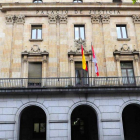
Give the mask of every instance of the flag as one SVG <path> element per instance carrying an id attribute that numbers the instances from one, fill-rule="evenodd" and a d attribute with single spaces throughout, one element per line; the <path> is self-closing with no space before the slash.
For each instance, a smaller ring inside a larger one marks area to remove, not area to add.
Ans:
<path id="1" fill-rule="evenodd" d="M 82 68 L 87 71 L 88 71 L 88 70 L 85 57 L 84 52 L 83 46 L 81 44 L 81 48 L 82 58 Z"/>
<path id="2" fill-rule="evenodd" d="M 95 68 L 95 72 L 97 76 L 99 76 L 99 72 L 98 68 L 97 61 L 94 50 L 93 45 L 92 47 L 92 62 L 94 62 Z"/>

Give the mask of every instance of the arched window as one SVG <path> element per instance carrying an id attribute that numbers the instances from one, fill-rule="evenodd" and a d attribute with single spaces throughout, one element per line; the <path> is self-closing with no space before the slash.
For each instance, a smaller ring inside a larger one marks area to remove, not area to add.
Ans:
<path id="1" fill-rule="evenodd" d="M 82 0 L 73 0 L 74 3 L 82 3 Z"/>
<path id="2" fill-rule="evenodd" d="M 43 3 L 43 1 L 41 0 L 33 0 L 33 3 Z"/>

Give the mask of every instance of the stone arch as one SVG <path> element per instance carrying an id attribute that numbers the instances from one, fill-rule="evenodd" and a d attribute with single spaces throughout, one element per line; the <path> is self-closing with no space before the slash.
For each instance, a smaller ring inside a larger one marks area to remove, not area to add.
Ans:
<path id="1" fill-rule="evenodd" d="M 26 108 L 32 106 L 36 106 L 42 109 L 44 112 L 46 116 L 46 125 L 47 123 L 46 128 L 46 139 L 48 140 L 49 138 L 49 113 L 47 109 L 42 104 L 35 102 L 31 102 L 27 103 L 21 106 L 17 111 L 15 116 L 15 120 L 14 135 L 14 140 L 19 140 L 20 126 L 20 120 L 22 111 Z"/>
<path id="2" fill-rule="evenodd" d="M 69 119 L 68 124 L 68 140 L 71 140 L 71 115 L 75 108 L 77 108 L 79 106 L 84 105 L 92 108 L 96 115 L 97 119 L 97 124 L 98 134 L 98 138 L 99 140 L 103 140 L 103 134 L 101 120 L 101 113 L 97 106 L 89 102 L 79 102 L 75 104 L 69 109 L 68 116 L 68 121 Z"/>
<path id="3" fill-rule="evenodd" d="M 120 124 L 121 136 L 122 140 L 124 140 L 124 134 L 123 125 L 122 114 L 124 109 L 129 105 L 140 105 L 140 101 L 138 100 L 130 100 L 126 102 L 120 107 L 119 115 L 120 113 Z"/>

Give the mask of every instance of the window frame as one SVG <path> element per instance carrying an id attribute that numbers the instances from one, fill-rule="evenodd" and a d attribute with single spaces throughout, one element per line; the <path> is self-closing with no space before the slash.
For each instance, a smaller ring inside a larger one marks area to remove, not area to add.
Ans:
<path id="1" fill-rule="evenodd" d="M 43 3 L 43 0 L 33 0 L 33 3 L 39 3 Z M 37 1 L 38 2 L 36 2 L 36 1 Z M 42 2 L 39 2 L 40 1 Z"/>
<path id="2" fill-rule="evenodd" d="M 122 0 L 113 0 L 113 3 L 122 3 Z"/>
<path id="3" fill-rule="evenodd" d="M 127 82 L 126 84 L 124 81 L 123 85 L 135 85 L 136 84 L 135 77 L 134 68 L 134 64 L 133 63 L 135 62 L 131 61 L 120 61 L 121 74 L 122 80 L 128 81 Z M 125 64 L 123 63 L 131 63 L 132 65 L 131 64 L 132 67 L 131 68 L 127 68 L 127 67 L 122 68 L 121 64 Z M 130 70 L 131 69 L 133 73 L 133 77 L 129 77 L 128 70 Z M 126 76 L 123 76 L 122 74 L 122 70 L 125 70 L 126 72 Z M 132 84 L 131 79 L 135 80 L 134 81 Z"/>
<path id="4" fill-rule="evenodd" d="M 121 38 L 118 37 L 118 30 L 117 33 L 117 38 L 120 39 L 128 39 L 128 38 L 127 25 L 125 24 L 117 24 L 116 27 L 116 31 L 118 26 L 119 28 L 120 26 L 120 32 Z M 127 38 L 122 37 L 125 36 L 123 34 L 122 27 L 125 27 L 126 37 Z"/>
<path id="5" fill-rule="evenodd" d="M 83 0 L 73 0 L 73 3 L 83 3 Z M 82 2 L 79 2 L 80 1 Z"/>
<path id="6" fill-rule="evenodd" d="M 85 40 L 86 39 L 85 32 L 85 25 L 79 24 L 78 25 L 74 25 L 74 38 L 76 40 L 78 40 L 81 38 L 80 29 L 80 27 L 84 27 L 84 39 L 81 40 Z M 78 27 L 78 32 L 79 38 L 77 39 L 75 37 L 76 37 L 75 34 L 75 27 Z"/>
<path id="7" fill-rule="evenodd" d="M 42 25 L 31 25 L 31 40 L 38 40 L 42 40 Z M 33 39 L 33 38 L 32 34 L 33 36 L 32 30 L 33 32 L 33 27 L 37 27 L 35 28 L 40 27 L 41 27 L 41 38 L 38 38 L 38 30 L 36 28 L 36 34 L 35 37 L 36 35 L 35 39 Z"/>

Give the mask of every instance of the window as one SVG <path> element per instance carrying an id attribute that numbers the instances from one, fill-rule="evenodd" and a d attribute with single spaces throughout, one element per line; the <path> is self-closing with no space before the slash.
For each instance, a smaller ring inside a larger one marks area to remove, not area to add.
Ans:
<path id="1" fill-rule="evenodd" d="M 113 0 L 113 2 L 122 2 L 122 0 Z"/>
<path id="2" fill-rule="evenodd" d="M 85 40 L 85 29 L 84 25 L 76 25 L 74 26 L 75 36 L 75 40 L 77 40 L 81 38 L 83 40 Z"/>
<path id="3" fill-rule="evenodd" d="M 121 62 L 121 70 L 122 76 L 123 84 L 134 84 L 135 83 L 134 76 L 133 67 L 133 63 L 131 62 Z"/>
<path id="4" fill-rule="evenodd" d="M 33 3 L 43 3 L 42 0 L 34 0 Z"/>
<path id="5" fill-rule="evenodd" d="M 28 86 L 29 86 L 32 87 L 30 86 L 36 87 L 40 87 L 41 85 L 42 71 L 42 63 L 37 63 L 31 62 L 33 63 L 29 63 L 28 70 L 28 78 L 29 78 L 28 82 Z"/>
<path id="6" fill-rule="evenodd" d="M 33 25 L 32 26 L 32 32 L 31 39 L 42 39 L 42 26 L 38 25 L 39 26 Z"/>
<path id="7" fill-rule="evenodd" d="M 128 38 L 126 29 L 126 25 L 118 25 L 116 26 L 117 30 L 117 34 L 118 38 L 124 39 Z"/>
<path id="8" fill-rule="evenodd" d="M 76 85 L 82 86 L 83 85 L 88 85 L 88 72 L 82 69 L 82 63 L 78 62 L 76 62 L 75 65 L 75 69 L 76 81 Z"/>
<path id="9" fill-rule="evenodd" d="M 72 2 L 77 3 L 82 3 L 82 0 L 75 0 Z"/>
<path id="10" fill-rule="evenodd" d="M 35 119 L 34 122 L 34 130 L 33 137 L 36 138 L 45 138 L 46 130 L 46 126 L 45 119 Z"/>

